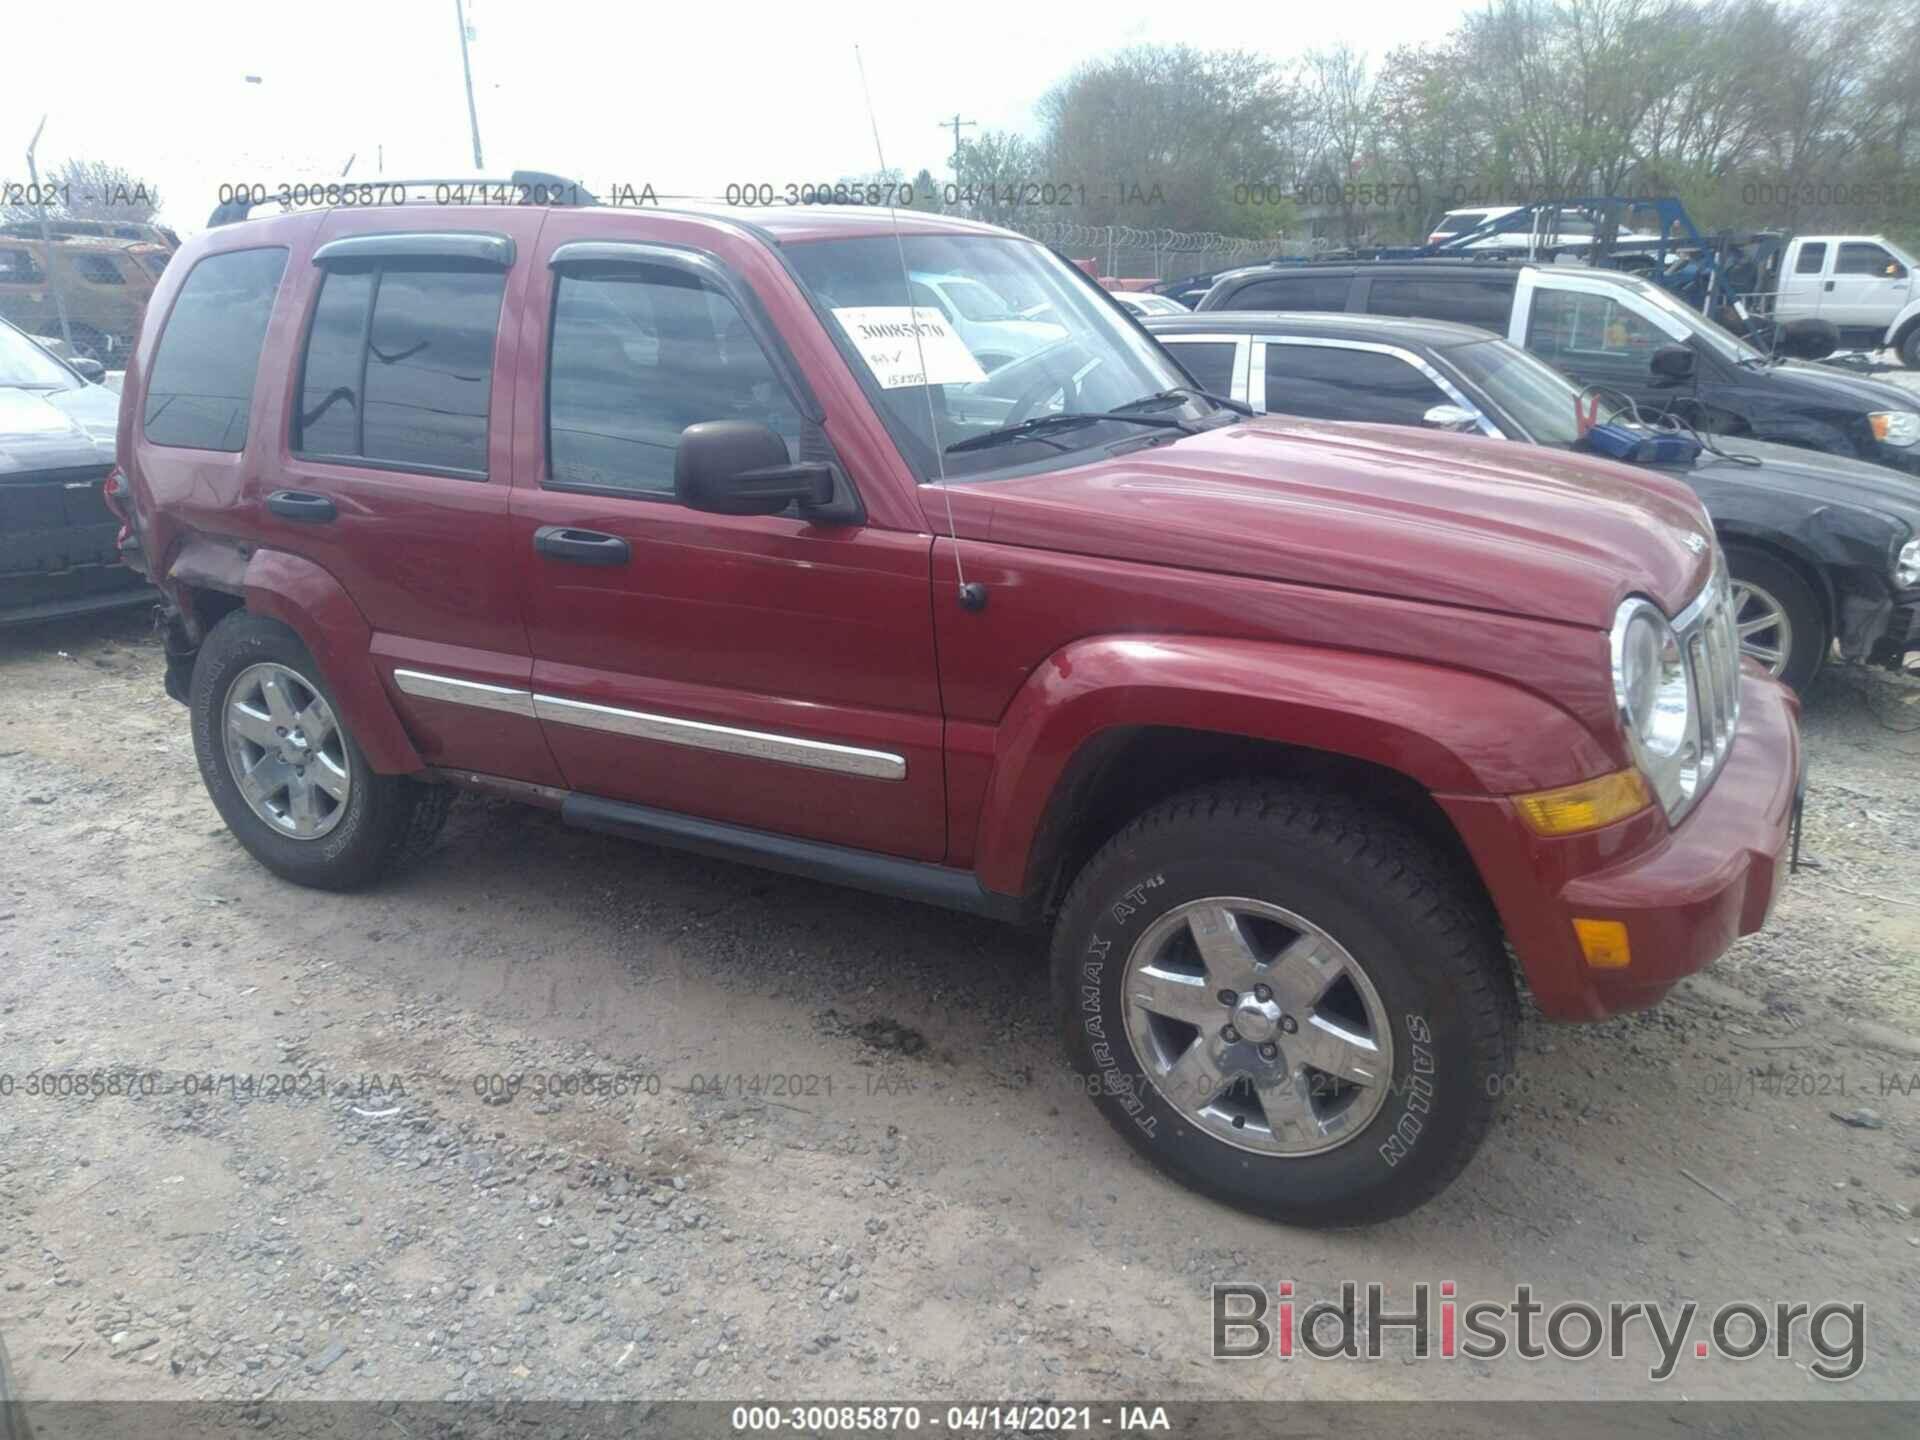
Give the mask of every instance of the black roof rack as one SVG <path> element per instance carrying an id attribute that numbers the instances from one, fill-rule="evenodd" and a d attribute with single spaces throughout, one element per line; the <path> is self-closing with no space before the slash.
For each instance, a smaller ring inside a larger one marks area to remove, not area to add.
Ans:
<path id="1" fill-rule="evenodd" d="M 371 185 L 387 190 L 396 190 L 410 193 L 416 188 L 460 187 L 467 190 L 511 189 L 522 197 L 518 202 L 554 206 L 584 206 L 598 204 L 596 197 L 578 182 L 550 172 L 517 169 L 506 177 L 433 177 L 402 179 L 342 180 L 337 183 L 341 189 Z M 243 195 L 217 206 L 209 218 L 208 229 L 247 220 L 253 207 L 268 201 L 252 199 Z"/>

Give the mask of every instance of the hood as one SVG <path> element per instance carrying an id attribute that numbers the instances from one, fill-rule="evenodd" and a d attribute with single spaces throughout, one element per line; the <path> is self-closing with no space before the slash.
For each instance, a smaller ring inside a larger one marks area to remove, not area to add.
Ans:
<path id="1" fill-rule="evenodd" d="M 114 459 L 119 397 L 102 387 L 92 386 L 57 393 L 0 386 L 0 479 L 31 472 L 112 464 Z"/>
<path id="2" fill-rule="evenodd" d="M 988 537 L 996 542 L 1258 577 L 1605 628 L 1625 595 L 1644 592 L 1674 614 L 1705 585 L 1711 567 L 1710 527 L 1699 501 L 1685 485 L 1671 478 L 1593 458 L 1502 441 L 1383 425 L 1355 425 L 1266 417 L 1062 471 L 978 486 L 993 505 Z"/>
<path id="3" fill-rule="evenodd" d="M 1756 468 L 1704 452 L 1690 469 L 1694 480 L 1711 480 L 1728 485 L 1749 484 L 1793 493 L 1815 503 L 1846 503 L 1880 511 L 1906 523 L 1920 533 L 1920 478 L 1891 467 L 1812 450 L 1750 440 L 1743 437 L 1716 437 L 1715 442 L 1729 456 L 1751 456 L 1762 461 Z"/>
<path id="4" fill-rule="evenodd" d="M 1920 411 L 1920 395 L 1887 382 L 1849 373 L 1835 366 L 1813 363 L 1786 361 L 1772 368 L 1770 372 L 1791 378 L 1798 387 L 1816 394 L 1826 403 L 1867 412 L 1886 410 Z"/>

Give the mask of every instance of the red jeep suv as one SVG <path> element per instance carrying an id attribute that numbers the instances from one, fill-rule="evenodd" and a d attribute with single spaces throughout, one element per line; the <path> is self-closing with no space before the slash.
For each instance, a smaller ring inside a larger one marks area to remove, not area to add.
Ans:
<path id="1" fill-rule="evenodd" d="M 1458 1174 L 1487 1130 L 1513 1061 L 1518 970 L 1546 1015 L 1578 1021 L 1649 1004 L 1763 922 L 1782 880 L 1800 763 L 1794 700 L 1740 660 L 1722 562 L 1700 504 L 1681 484 L 1600 461 L 1443 433 L 1250 417 L 1206 392 L 1092 282 L 1040 244 L 988 226 L 917 212 L 414 205 L 282 214 L 209 230 L 168 265 L 127 375 L 118 441 L 128 548 L 167 597 L 168 692 L 188 704 L 203 780 L 231 830 L 268 869 L 307 886 L 357 887 L 431 841 L 458 786 L 556 808 L 569 823 L 1052 929 L 1054 990 L 1067 1052 L 1094 1101 L 1132 1145 L 1182 1180 L 1230 1203 L 1294 1223 L 1347 1224 L 1409 1211 Z"/>

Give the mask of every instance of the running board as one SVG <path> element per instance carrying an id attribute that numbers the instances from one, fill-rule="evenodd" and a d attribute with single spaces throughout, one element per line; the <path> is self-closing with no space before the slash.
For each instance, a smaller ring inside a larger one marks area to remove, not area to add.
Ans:
<path id="1" fill-rule="evenodd" d="M 972 872 L 929 863 L 906 860 L 844 846 L 783 835 L 598 797 L 570 793 L 559 805 L 561 817 L 569 825 L 690 852 L 1016 924 L 1032 920 L 1033 910 L 1019 897 L 985 890 Z"/>

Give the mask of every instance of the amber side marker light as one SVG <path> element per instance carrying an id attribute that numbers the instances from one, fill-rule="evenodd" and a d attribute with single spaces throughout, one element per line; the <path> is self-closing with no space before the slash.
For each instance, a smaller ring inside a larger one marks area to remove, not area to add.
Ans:
<path id="1" fill-rule="evenodd" d="M 1575 918 L 1573 925 L 1587 964 L 1590 968 L 1609 969 L 1627 968 L 1631 962 L 1627 928 L 1623 922 Z"/>
<path id="2" fill-rule="evenodd" d="M 1513 802 L 1534 832 L 1548 836 L 1561 836 L 1600 828 L 1638 812 L 1652 803 L 1652 795 L 1638 769 L 1627 769 L 1565 787 L 1512 797 Z"/>

